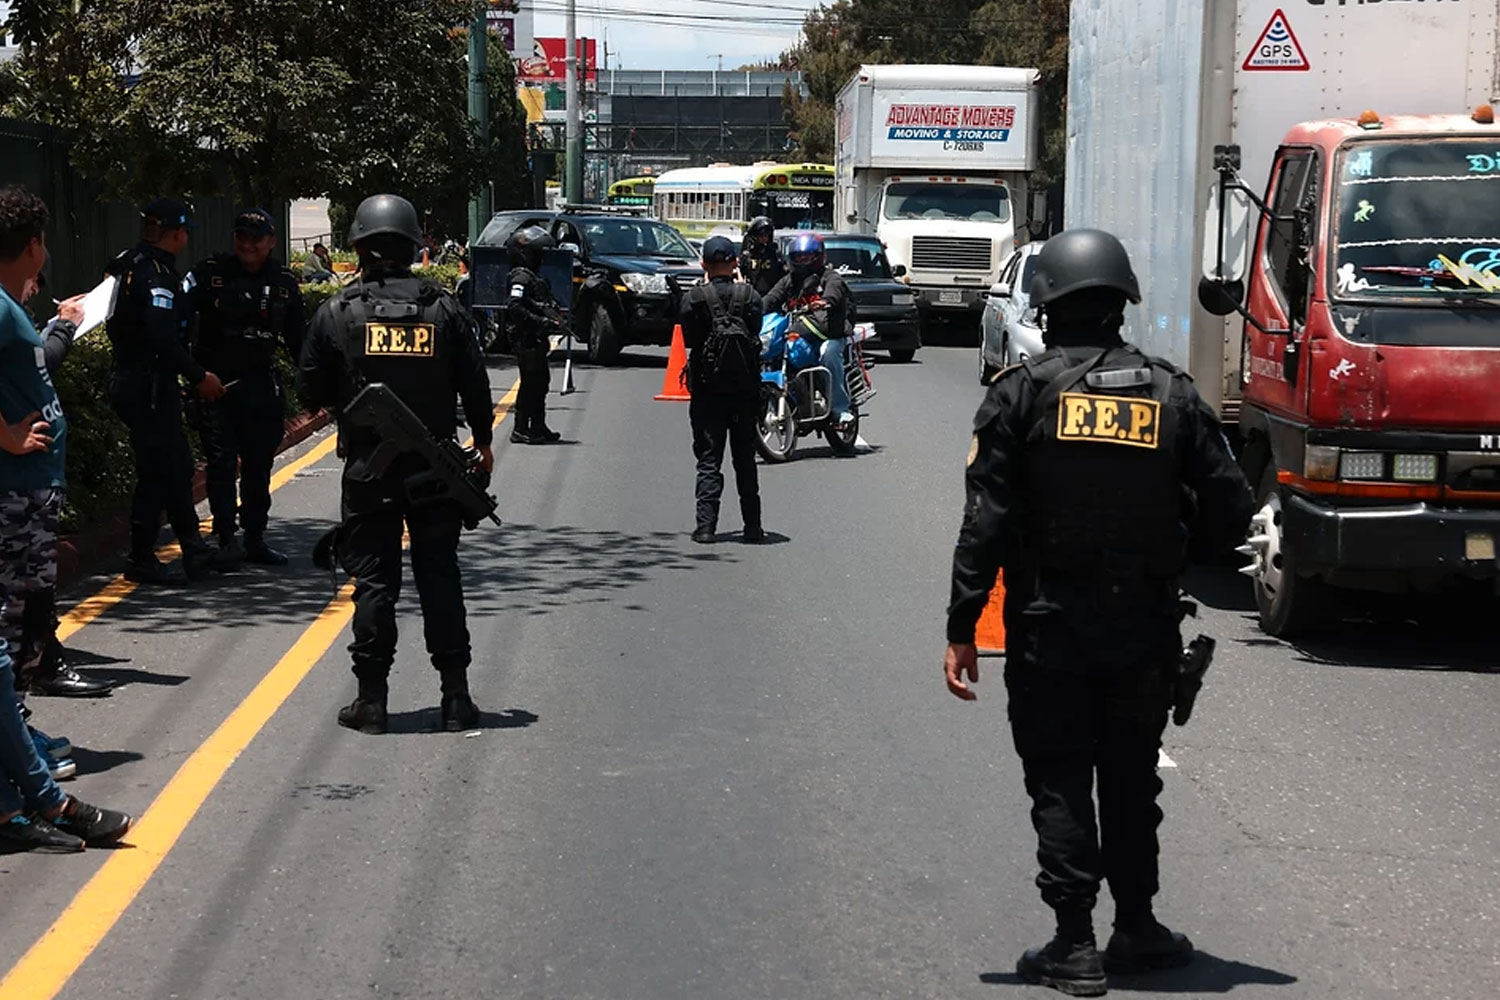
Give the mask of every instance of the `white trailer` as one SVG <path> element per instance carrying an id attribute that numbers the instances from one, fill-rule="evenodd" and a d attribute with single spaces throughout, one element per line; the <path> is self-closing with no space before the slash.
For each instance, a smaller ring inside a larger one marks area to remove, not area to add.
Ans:
<path id="1" fill-rule="evenodd" d="M 1016 233 L 1028 217 L 1027 177 L 1034 168 L 1037 152 L 1037 71 L 1033 69 L 932 65 L 863 65 L 840 92 L 836 102 L 835 221 L 839 230 L 878 235 L 885 242 L 890 263 L 906 269 L 906 278 L 932 309 L 953 313 L 976 312 L 982 307 L 982 293 L 998 280 L 1000 267 L 1016 244 Z"/>
<path id="2" fill-rule="evenodd" d="M 1200 307 L 1195 293 L 1199 277 L 1218 249 L 1214 147 L 1237 145 L 1247 185 L 1264 192 L 1277 148 L 1290 127 L 1300 122 L 1358 117 L 1365 108 L 1388 114 L 1465 113 L 1493 96 L 1500 0 L 1178 0 L 1172 3 L 1131 0 L 1089 0 L 1071 5 L 1065 226 L 1103 228 L 1122 238 L 1142 285 L 1143 304 L 1127 314 L 1126 337 L 1192 372 L 1203 396 L 1231 421 L 1238 417 L 1242 370 L 1242 320 L 1215 318 Z M 1259 222 L 1246 205 L 1232 203 L 1227 250 L 1238 271 L 1243 273 L 1245 238 Z"/>

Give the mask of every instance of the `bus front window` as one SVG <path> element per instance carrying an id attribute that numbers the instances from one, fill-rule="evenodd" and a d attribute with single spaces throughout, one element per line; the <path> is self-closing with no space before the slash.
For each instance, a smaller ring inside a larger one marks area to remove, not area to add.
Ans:
<path id="1" fill-rule="evenodd" d="M 752 216 L 764 215 L 770 218 L 776 231 L 805 229 L 828 230 L 833 229 L 833 193 L 821 191 L 762 191 L 755 194 L 752 204 Z"/>

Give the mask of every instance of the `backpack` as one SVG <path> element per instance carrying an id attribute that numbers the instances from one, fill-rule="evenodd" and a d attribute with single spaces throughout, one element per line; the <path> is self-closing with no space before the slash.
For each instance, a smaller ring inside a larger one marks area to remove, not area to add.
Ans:
<path id="1" fill-rule="evenodd" d="M 712 327 L 698 353 L 696 372 L 697 389 L 712 392 L 730 392 L 741 391 L 759 380 L 761 341 L 746 325 L 740 311 L 748 300 L 749 287 L 743 284 L 737 284 L 732 287 L 730 301 L 726 306 L 716 288 L 706 288 L 706 296 L 712 318 Z"/>

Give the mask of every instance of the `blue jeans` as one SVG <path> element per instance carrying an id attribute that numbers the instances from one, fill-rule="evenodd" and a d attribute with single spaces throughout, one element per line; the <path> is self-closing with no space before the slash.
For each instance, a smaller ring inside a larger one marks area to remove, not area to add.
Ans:
<path id="1" fill-rule="evenodd" d="M 53 811 L 67 800 L 65 794 L 51 778 L 45 764 L 38 755 L 19 708 L 11 659 L 6 651 L 0 649 L 0 817 L 25 810 L 28 804 L 43 811 Z"/>
<path id="2" fill-rule="evenodd" d="M 832 390 L 831 407 L 835 418 L 850 412 L 851 402 L 848 393 L 844 370 L 844 351 L 845 341 L 840 338 L 831 338 L 822 342 L 819 349 L 819 357 L 821 366 L 829 370 L 832 376 Z"/>

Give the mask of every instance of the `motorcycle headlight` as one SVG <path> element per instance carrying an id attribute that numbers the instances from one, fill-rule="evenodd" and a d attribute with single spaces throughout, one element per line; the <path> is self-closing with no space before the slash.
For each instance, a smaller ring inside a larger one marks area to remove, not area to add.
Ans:
<path id="1" fill-rule="evenodd" d="M 666 294 L 669 290 L 666 276 L 662 274 L 624 273 L 621 277 L 622 282 L 633 292 L 637 294 Z"/>
<path id="2" fill-rule="evenodd" d="M 902 294 L 898 293 L 891 296 L 891 305 L 901 307 L 911 306 L 915 304 L 915 294 Z"/>

